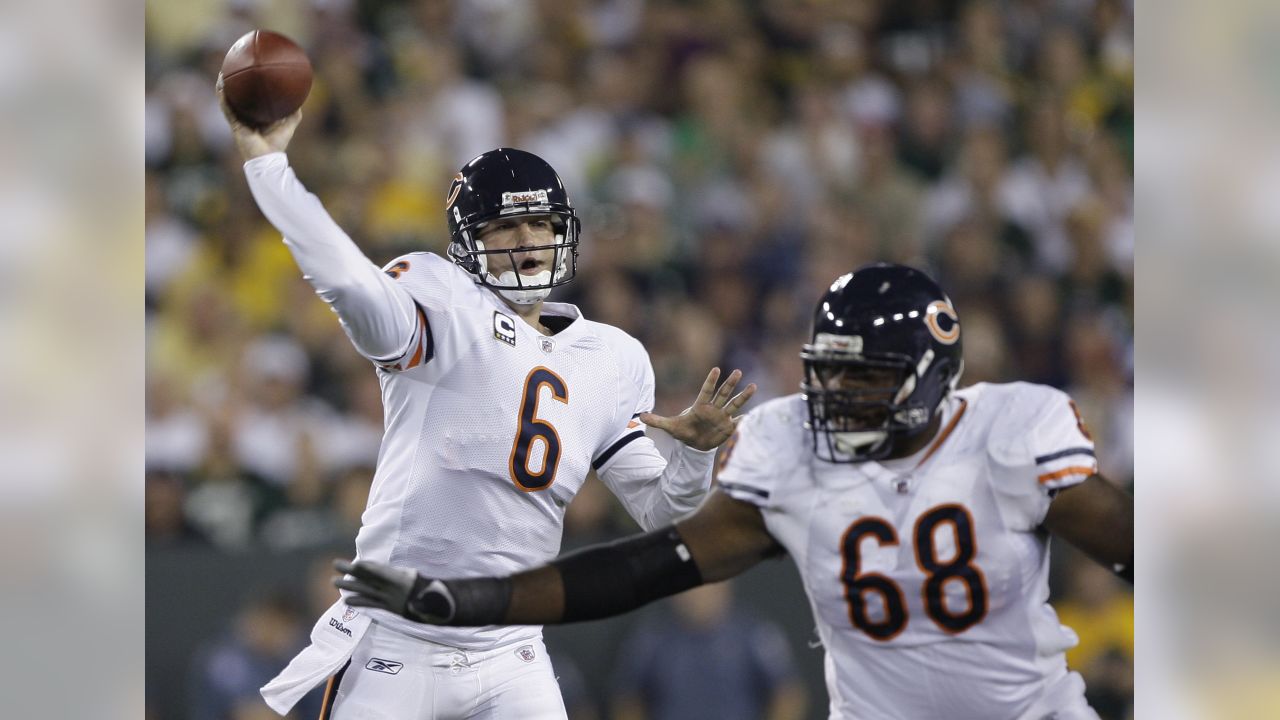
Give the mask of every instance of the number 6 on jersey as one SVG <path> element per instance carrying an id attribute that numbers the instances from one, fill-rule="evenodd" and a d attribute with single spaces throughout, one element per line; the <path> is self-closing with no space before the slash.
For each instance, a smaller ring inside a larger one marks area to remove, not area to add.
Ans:
<path id="1" fill-rule="evenodd" d="M 545 489 L 553 483 L 561 451 L 559 436 L 553 425 L 537 417 L 538 404 L 543 385 L 548 387 L 554 400 L 568 404 L 567 384 L 555 372 L 540 366 L 533 369 L 526 378 L 519 413 L 519 422 L 509 461 L 510 476 L 517 487 L 526 492 L 531 492 Z M 540 469 L 535 471 L 528 466 L 534 441 L 540 442 L 544 447 L 543 457 Z"/>

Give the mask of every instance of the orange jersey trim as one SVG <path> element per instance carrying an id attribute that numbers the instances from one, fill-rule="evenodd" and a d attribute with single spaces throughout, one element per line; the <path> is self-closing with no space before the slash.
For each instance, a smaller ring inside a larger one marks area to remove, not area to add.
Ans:
<path id="1" fill-rule="evenodd" d="M 1038 482 L 1042 484 L 1065 477 L 1075 475 L 1091 475 L 1096 473 L 1096 468 L 1091 466 L 1072 466 L 1054 472 L 1043 474 L 1037 477 Z"/>
<path id="2" fill-rule="evenodd" d="M 960 398 L 961 405 L 957 412 L 939 434 L 938 438 L 934 442 L 915 467 L 920 468 L 937 450 L 945 441 L 949 436 L 967 409 L 967 400 Z"/>

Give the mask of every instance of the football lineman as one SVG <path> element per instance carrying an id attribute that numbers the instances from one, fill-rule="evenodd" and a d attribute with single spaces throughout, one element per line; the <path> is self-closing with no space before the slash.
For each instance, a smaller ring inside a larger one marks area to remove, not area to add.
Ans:
<path id="1" fill-rule="evenodd" d="M 508 147 L 489 151 L 468 162 L 454 178 L 444 199 L 450 235 L 448 259 L 426 252 L 404 254 L 381 269 L 370 262 L 296 177 L 284 152 L 301 117 L 299 113 L 261 132 L 237 123 L 223 103 L 252 193 L 264 214 L 280 232 L 305 277 L 337 314 L 354 347 L 375 365 L 382 387 L 386 430 L 355 550 L 360 560 L 397 564 L 433 577 L 507 575 L 545 563 L 559 553 L 565 508 L 590 475 L 597 474 L 644 529 L 658 528 L 694 511 L 710 489 L 714 452 L 734 431 L 733 416 L 754 393 L 754 384 L 735 394 L 741 373 L 734 371 L 717 387 L 720 371 L 713 368 L 692 408 L 676 417 L 653 416 L 654 373 L 641 343 L 618 329 L 588 320 L 572 305 L 545 301 L 551 289 L 572 280 L 577 268 L 579 221 L 556 171 L 535 155 Z M 303 694 L 329 677 L 324 717 L 481 717 L 564 718 L 565 708 L 538 628 L 500 623 L 468 628 L 424 626 L 383 610 L 356 609 L 339 600 L 315 625 L 308 647 L 261 691 L 270 706 L 284 715 Z"/>
<path id="2" fill-rule="evenodd" d="M 817 303 L 810 341 L 801 352 L 806 371 L 800 393 L 765 403 L 748 414 L 722 458 L 718 489 L 694 515 L 662 530 L 568 555 L 543 568 L 504 578 L 449 580 L 362 561 L 337 563 L 351 605 L 389 608 L 421 622 L 448 624 L 571 622 L 613 615 L 702 583 L 721 581 L 785 551 L 798 565 L 825 650 L 831 718 L 1097 719 L 1084 697 L 1083 680 L 1066 666 L 1064 651 L 1076 641 L 1048 603 L 1049 534 L 1057 535 L 1132 581 L 1132 498 L 1098 475 L 1092 439 L 1069 396 L 1055 389 L 1027 383 L 979 384 L 955 390 L 963 369 L 961 319 L 946 294 L 922 271 L 878 263 L 838 278 Z"/>

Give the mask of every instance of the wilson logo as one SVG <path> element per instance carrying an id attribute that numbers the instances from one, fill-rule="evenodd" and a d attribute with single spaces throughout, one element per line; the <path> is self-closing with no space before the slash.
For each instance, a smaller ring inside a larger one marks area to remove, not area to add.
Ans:
<path id="1" fill-rule="evenodd" d="M 396 675 L 402 668 L 404 663 L 376 658 L 372 658 L 366 665 L 366 669 L 387 674 Z"/>
<path id="2" fill-rule="evenodd" d="M 352 631 L 344 626 L 343 623 L 334 618 L 329 618 L 329 625 L 338 631 L 352 638 Z"/>

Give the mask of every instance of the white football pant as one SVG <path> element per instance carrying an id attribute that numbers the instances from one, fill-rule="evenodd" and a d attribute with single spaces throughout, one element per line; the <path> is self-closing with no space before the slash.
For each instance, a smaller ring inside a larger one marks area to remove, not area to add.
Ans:
<path id="1" fill-rule="evenodd" d="M 348 665 L 328 682 L 321 720 L 459 720 L 467 719 L 506 720 L 565 720 L 566 712 L 558 683 L 541 636 L 488 650 L 477 651 L 454 648 L 416 639 L 374 623 L 357 647 Z"/>

